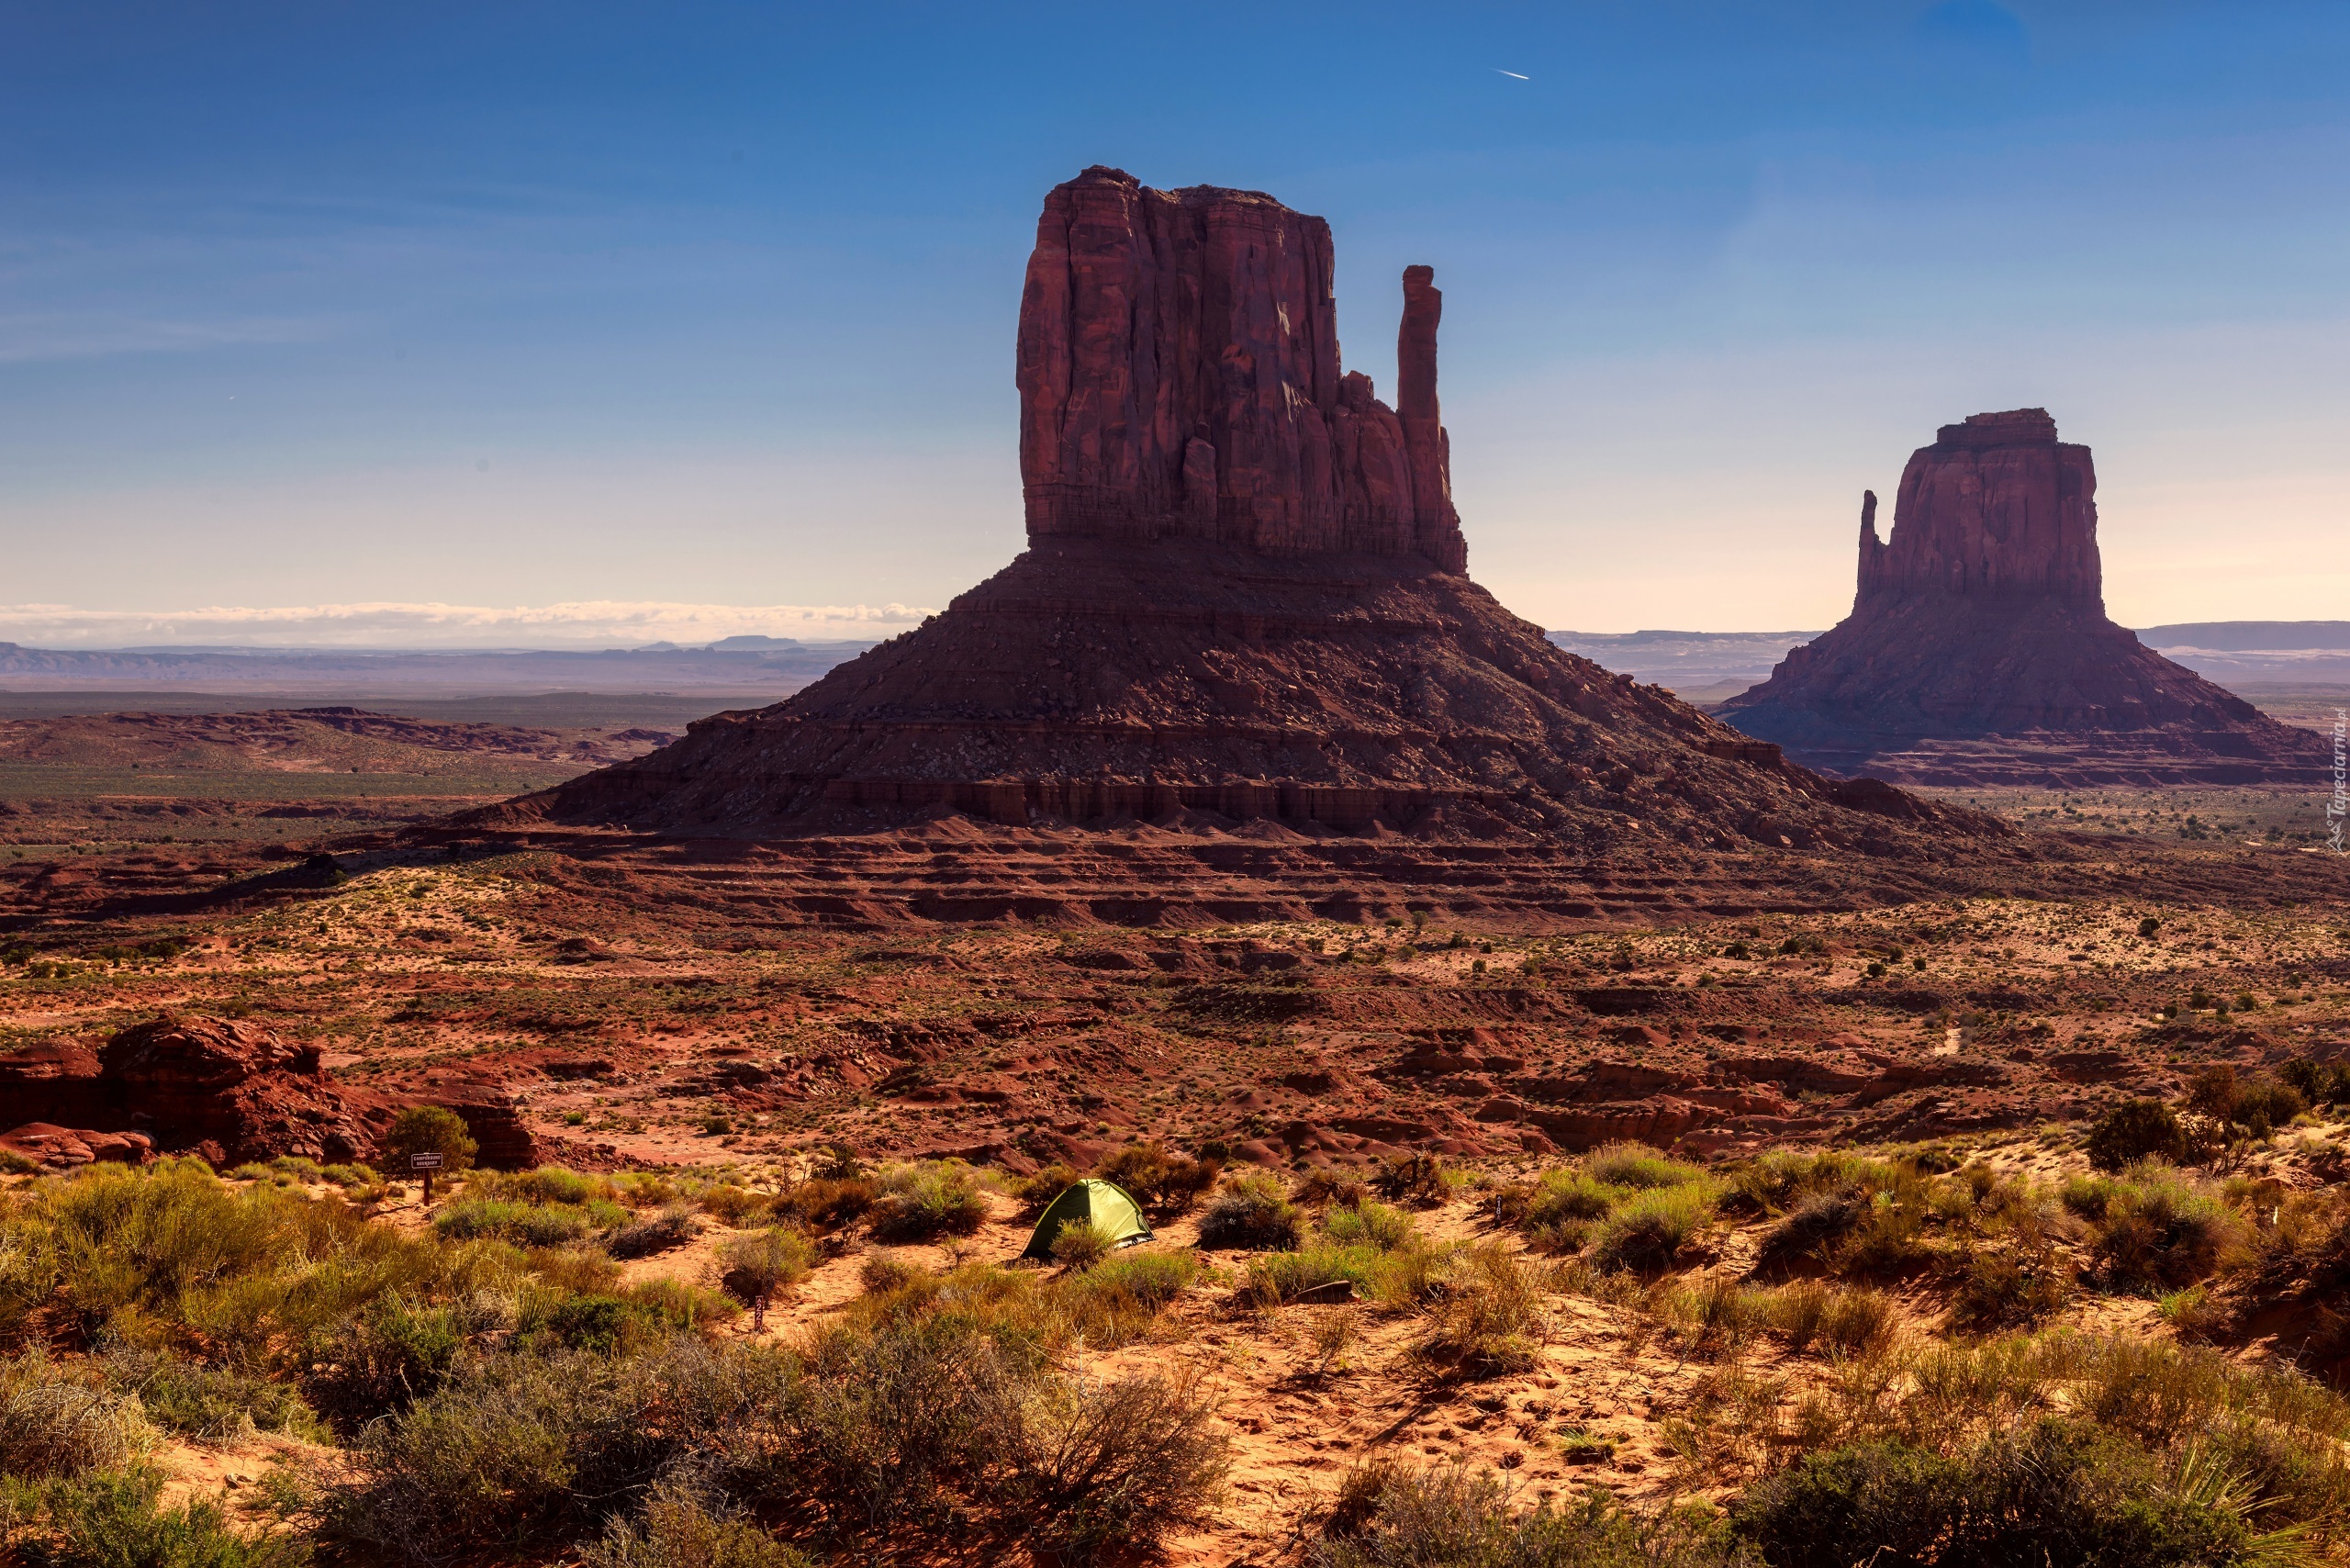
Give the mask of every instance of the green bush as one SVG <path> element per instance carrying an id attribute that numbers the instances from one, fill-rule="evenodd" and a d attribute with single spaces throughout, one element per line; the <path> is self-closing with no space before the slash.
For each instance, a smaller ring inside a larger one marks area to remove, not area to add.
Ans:
<path id="1" fill-rule="evenodd" d="M 1704 1169 L 1673 1159 L 1648 1146 L 1632 1142 L 1618 1142 L 1602 1146 L 1583 1157 L 1578 1168 L 1591 1180 L 1609 1186 L 1639 1189 L 1659 1189 L 1706 1181 Z"/>
<path id="2" fill-rule="evenodd" d="M 2121 1180 L 2103 1183 L 2089 1221 L 2092 1257 L 2111 1281 L 2176 1287 L 2194 1282 L 2248 1252 L 2249 1230 L 2242 1217 L 2217 1197 L 2166 1166 L 2139 1165 Z M 2067 1187 L 2066 1203 L 2079 1211 L 2093 1202 L 2085 1187 Z"/>
<path id="3" fill-rule="evenodd" d="M 1309 1559 L 1318 1568 L 1734 1568 L 1752 1562 L 1718 1525 L 1695 1512 L 1641 1517 L 1596 1489 L 1563 1505 L 1547 1499 L 1524 1509 L 1508 1480 L 1457 1464 L 1411 1474 L 1391 1465 L 1372 1465 L 1350 1474 Z"/>
<path id="4" fill-rule="evenodd" d="M 1617 1207 L 1597 1229 L 1594 1257 L 1604 1268 L 1653 1269 L 1669 1266 L 1683 1248 L 1713 1216 L 1718 1196 L 1713 1182 L 1703 1181 L 1639 1190 Z"/>
<path id="5" fill-rule="evenodd" d="M 668 1205 L 651 1217 L 628 1223 L 607 1234 L 602 1246 L 612 1258 L 624 1260 L 650 1256 L 688 1245 L 701 1230 L 700 1223 L 684 1204 Z"/>
<path id="6" fill-rule="evenodd" d="M 615 1514 L 607 1525 L 604 1535 L 581 1553 L 585 1568 L 813 1568 L 813 1560 L 778 1540 L 733 1506 L 680 1482 L 666 1481 L 654 1487 L 639 1520 L 632 1522 Z"/>
<path id="7" fill-rule="evenodd" d="M 2151 1158 L 2178 1163 L 2191 1153 L 2188 1137 L 2175 1111 L 2159 1101 L 2141 1098 L 2130 1100 L 2105 1114 L 2092 1126 L 2086 1146 L 2090 1163 L 2099 1170 L 2117 1171 Z"/>
<path id="8" fill-rule="evenodd" d="M 470 1168 L 479 1149 L 463 1119 L 453 1112 L 440 1106 L 417 1105 L 405 1108 L 397 1115 L 382 1141 L 383 1168 L 397 1175 L 406 1175 L 411 1169 L 412 1157 L 419 1154 L 439 1154 L 443 1160 L 440 1172 L 452 1175 Z"/>
<path id="9" fill-rule="evenodd" d="M 932 1240 L 943 1235 L 967 1236 L 976 1232 L 987 1217 L 987 1204 L 972 1170 L 959 1163 L 941 1161 L 896 1166 L 885 1171 L 880 1180 L 880 1194 L 871 1208 L 869 1223 L 874 1238 L 893 1242 Z"/>
<path id="10" fill-rule="evenodd" d="M 1288 1201 L 1278 1180 L 1267 1173 L 1255 1172 L 1227 1177 L 1201 1218 L 1198 1241 L 1203 1248 L 1265 1249 L 1294 1248 L 1298 1243 L 1302 1224 L 1299 1210 Z"/>
<path id="11" fill-rule="evenodd" d="M 173 1510 L 161 1506 L 162 1477 L 147 1470 L 93 1475 L 51 1488 L 45 1498 L 47 1522 L 55 1540 L 39 1558 L 50 1568 L 298 1568 L 311 1560 L 308 1544 L 298 1540 L 263 1532 L 244 1533 L 231 1529 L 218 1505 L 198 1499 Z"/>
<path id="12" fill-rule="evenodd" d="M 1342 1246 L 1362 1244 L 1384 1252 L 1409 1245 L 1417 1236 L 1415 1221 L 1402 1210 L 1367 1200 L 1352 1208 L 1334 1208 L 1325 1219 L 1321 1227 L 1329 1239 Z"/>
<path id="13" fill-rule="evenodd" d="M 137 1397 L 148 1419 L 162 1428 L 203 1442 L 230 1442 L 263 1430 L 315 1439 L 326 1437 L 325 1428 L 294 1387 L 274 1379 L 229 1368 L 199 1364 L 170 1354 L 128 1346 L 116 1346 L 99 1362 L 111 1386 Z"/>
<path id="14" fill-rule="evenodd" d="M 2077 1564 L 2087 1568 L 2197 1568 L 2256 1560 L 2257 1543 L 2241 1506 L 2203 1495 L 2124 1440 L 2085 1425 L 2050 1418 L 2014 1435 L 1998 1435 L 1955 1457 L 1886 1442 L 1814 1454 L 1751 1488 L 1732 1507 L 1737 1527 L 1773 1563 L 1875 1563 L 1889 1568 L 2009 1568 L 2020 1562 Z"/>
<path id="15" fill-rule="evenodd" d="M 585 1208 L 565 1205 L 550 1205 L 510 1200 L 476 1198 L 470 1195 L 449 1205 L 434 1220 L 434 1230 L 442 1238 L 453 1240 L 494 1238 L 526 1247 L 556 1248 L 582 1238 L 598 1227 L 597 1216 Z"/>
<path id="16" fill-rule="evenodd" d="M 1528 1267 L 1498 1243 L 1488 1242 L 1468 1251 L 1446 1286 L 1427 1305 L 1427 1325 L 1414 1348 L 1420 1359 L 1453 1375 L 1484 1377 L 1530 1369 L 1550 1328 L 1537 1284 Z"/>
<path id="17" fill-rule="evenodd" d="M 1050 1253 L 1055 1260 L 1071 1271 L 1083 1271 L 1108 1257 L 1117 1245 L 1117 1239 L 1106 1226 L 1090 1219 L 1074 1219 L 1064 1222 L 1050 1244 Z"/>

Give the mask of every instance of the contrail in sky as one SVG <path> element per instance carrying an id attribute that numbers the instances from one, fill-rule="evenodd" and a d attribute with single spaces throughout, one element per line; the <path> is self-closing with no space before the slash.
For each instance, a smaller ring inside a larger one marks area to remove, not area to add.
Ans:
<path id="1" fill-rule="evenodd" d="M 1499 73 L 1523 81 L 1530 81 L 1530 76 L 1516 73 L 1495 68 Z"/>

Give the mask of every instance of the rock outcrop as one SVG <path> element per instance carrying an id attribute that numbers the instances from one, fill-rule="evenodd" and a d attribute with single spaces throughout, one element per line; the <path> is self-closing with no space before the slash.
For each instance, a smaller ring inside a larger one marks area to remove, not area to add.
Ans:
<path id="1" fill-rule="evenodd" d="M 1436 398 L 1436 332 L 1442 301 L 1428 267 L 1408 269 L 1399 352 L 1402 412 L 1376 400 L 1370 377 L 1341 370 L 1337 325 L 1329 225 L 1259 193 L 1205 186 L 1156 192 L 1120 171 L 1096 167 L 1049 193 L 1025 278 L 1017 348 L 1022 469 L 1029 537 L 1222 542 L 1280 556 L 1345 551 L 1383 555 L 1418 554 L 1453 573 L 1465 569 L 1466 551 L 1450 499 L 1449 460 Z"/>
<path id="2" fill-rule="evenodd" d="M 1623 846 L 1685 852 L 1869 846 L 1918 865 L 1948 858 L 1918 846 L 1997 837 L 1997 825 L 1876 786 L 1830 783 L 1672 697 L 1559 650 L 1467 577 L 1436 377 L 1441 300 L 1427 266 L 1404 272 L 1397 409 L 1339 364 L 1328 227 L 1263 195 L 1209 187 L 1158 193 L 1113 170 L 1093 169 L 1049 194 L 1024 296 L 1017 348 L 1028 549 L 921 628 L 880 645 L 777 707 L 708 718 L 660 752 L 448 825 L 466 834 L 558 825 L 696 837 L 833 839 L 956 814 L 1017 827 L 1196 823 L 1212 832 L 1270 820 L 1311 839 L 1406 833 L 1430 843 L 1513 838 L 1574 854 Z M 843 918 L 863 918 L 864 902 L 842 899 Z"/>
<path id="3" fill-rule="evenodd" d="M 199 1153 L 218 1165 L 289 1154 L 329 1161 L 362 1158 L 374 1142 L 363 1107 L 345 1097 L 321 1066 L 318 1047 L 288 1042 L 259 1025 L 214 1019 L 166 1017 L 122 1030 L 97 1047 L 74 1038 L 40 1042 L 0 1059 L 0 1119 L 46 1126 L 17 1126 L 8 1137 L 20 1141 L 39 1134 L 66 1163 L 90 1158 L 131 1158 L 147 1148 Z"/>
<path id="4" fill-rule="evenodd" d="M 2093 465 L 2087 446 L 2059 442 L 2053 419 L 2036 409 L 1972 416 L 1912 454 L 1900 483 L 1891 539 L 1877 538 L 1874 493 L 1863 494 L 1856 598 L 1851 616 L 1813 643 L 1793 649 L 1765 682 L 1723 703 L 1719 713 L 1750 735 L 1781 744 L 1795 759 L 1831 774 L 1941 785 L 2107 785 L 2316 783 L 2330 760 L 2319 737 L 2265 717 L 2250 704 L 2152 651 L 2104 613 Z"/>

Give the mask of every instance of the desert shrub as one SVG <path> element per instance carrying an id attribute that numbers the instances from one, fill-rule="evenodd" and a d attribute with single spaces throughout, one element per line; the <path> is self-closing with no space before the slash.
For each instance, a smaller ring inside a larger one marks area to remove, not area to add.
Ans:
<path id="1" fill-rule="evenodd" d="M 1166 1532 L 1214 1523 L 1226 1466 L 1226 1444 L 1211 1427 L 1213 1402 L 1189 1372 L 1170 1378 L 1151 1374 L 1102 1383 L 1055 1376 L 1020 1406 L 1005 1511 L 1022 1525 L 1024 1537 L 1053 1550 L 1063 1562 L 1086 1563 L 1105 1549 L 1150 1545 Z"/>
<path id="2" fill-rule="evenodd" d="M 1997 1435 L 1955 1456 L 1886 1442 L 1813 1454 L 1752 1487 L 1732 1506 L 1736 1527 L 1774 1563 L 1873 1562 L 1889 1568 L 2003 1568 L 2020 1562 L 2182 1568 L 2248 1561 L 2257 1546 L 2241 1506 L 2183 1485 L 2149 1454 L 2084 1424 L 2048 1419 L 2016 1433 Z"/>
<path id="3" fill-rule="evenodd" d="M 1543 1172 L 1526 1200 L 1520 1227 L 1534 1246 L 1561 1252 L 1580 1245 L 1593 1224 L 1609 1215 L 1628 1194 L 1630 1190 L 1603 1182 L 1580 1169 L 1555 1169 Z"/>
<path id="4" fill-rule="evenodd" d="M 817 1177 L 796 1184 L 776 1202 L 776 1217 L 793 1219 L 817 1232 L 834 1230 L 864 1217 L 878 1203 L 881 1192 L 876 1182 L 860 1177 L 844 1178 Z"/>
<path id="5" fill-rule="evenodd" d="M 2099 1170 L 2117 1171 L 2151 1158 L 2175 1162 L 2187 1159 L 2191 1151 L 2188 1137 L 2174 1110 L 2157 1100 L 2132 1099 L 2106 1113 L 2092 1126 L 2086 1144 L 2089 1162 Z"/>
<path id="6" fill-rule="evenodd" d="M 461 1556 L 525 1551 L 582 1538 L 600 1527 L 609 1512 L 643 1495 L 655 1479 L 688 1457 L 712 1450 L 787 1394 L 790 1372 L 781 1358 L 747 1349 L 726 1353 L 685 1338 L 644 1356 L 621 1360 L 581 1352 L 497 1355 L 469 1364 L 455 1377 L 398 1415 L 368 1425 L 354 1449 L 355 1466 L 327 1498 L 330 1520 L 337 1533 L 396 1560 L 426 1564 Z"/>
<path id="7" fill-rule="evenodd" d="M 1868 1199 L 1854 1191 L 1818 1190 L 1806 1193 L 1763 1238 L 1760 1255 L 1765 1262 L 1782 1262 L 1796 1259 L 1824 1260 L 1838 1250 L 1868 1215 Z"/>
<path id="8" fill-rule="evenodd" d="M 1370 1184 L 1382 1199 L 1426 1207 L 1441 1203 L 1448 1194 L 1449 1184 L 1446 1170 L 1438 1157 L 1422 1151 L 1382 1159 Z"/>
<path id="9" fill-rule="evenodd" d="M 1878 1291 L 1806 1281 L 1783 1287 L 1766 1296 L 1762 1308 L 1763 1321 L 1785 1335 L 1791 1350 L 1799 1353 L 1818 1344 L 1841 1356 L 1863 1355 L 1886 1346 L 1893 1337 L 1897 1318 L 1893 1302 Z"/>
<path id="10" fill-rule="evenodd" d="M 700 1224 L 682 1204 L 666 1206 L 651 1217 L 627 1223 L 607 1234 L 603 1241 L 604 1249 L 614 1259 L 632 1259 L 657 1254 L 687 1245 L 700 1232 Z"/>
<path id="11" fill-rule="evenodd" d="M 468 1343 L 470 1325 L 453 1307 L 420 1307 L 397 1295 L 380 1299 L 323 1338 L 310 1351 L 303 1389 L 309 1403 L 339 1430 L 351 1434 L 375 1417 L 395 1412 L 441 1386 L 451 1375 Z"/>
<path id="12" fill-rule="evenodd" d="M 2159 1165 L 2141 1165 L 2108 1186 L 2098 1212 L 2089 1220 L 2092 1257 L 2110 1280 L 2176 1287 L 2194 1282 L 2246 1250 L 2247 1234 L 2244 1220 L 2212 1193 L 2202 1191 L 2177 1171 Z"/>
<path id="13" fill-rule="evenodd" d="M 2050 1247 L 2037 1245 L 2013 1244 L 1967 1248 L 1948 1270 L 1952 1289 L 1950 1317 L 1953 1327 L 1976 1333 L 2033 1326 L 2063 1308 L 2073 1295 L 2072 1271 Z"/>
<path id="14" fill-rule="evenodd" d="M 1133 1251 L 1092 1268 L 1082 1282 L 1071 1282 L 1070 1287 L 1096 1296 L 1121 1292 L 1155 1311 L 1171 1303 L 1198 1277 L 1199 1266 L 1188 1253 L 1162 1251 Z"/>
<path id="15" fill-rule="evenodd" d="M 1251 1260 L 1248 1272 L 1236 1291 L 1236 1300 L 1259 1307 L 1273 1307 L 1346 1281 L 1359 1297 L 1396 1304 L 1424 1301 L 1439 1293 L 1450 1271 L 1451 1250 L 1429 1246 L 1415 1234 L 1404 1243 L 1388 1251 L 1368 1242 L 1339 1243 L 1325 1236 L 1315 1237 L 1292 1250 L 1270 1253 Z"/>
<path id="16" fill-rule="evenodd" d="M 1111 1254 L 1117 1245 L 1116 1238 L 1105 1225 L 1087 1219 L 1064 1221 L 1050 1245 L 1050 1252 L 1055 1260 L 1069 1270 L 1081 1271 L 1093 1266 Z"/>
<path id="17" fill-rule="evenodd" d="M 1706 1180 L 1706 1172 L 1698 1167 L 1674 1159 L 1648 1146 L 1631 1141 L 1606 1144 L 1585 1154 L 1578 1169 L 1593 1181 L 1617 1188 L 1653 1189 L 1681 1185 Z"/>
<path id="18" fill-rule="evenodd" d="M 1750 1561 L 1715 1523 L 1695 1513 L 1634 1514 L 1601 1491 L 1561 1504 L 1548 1499 L 1524 1509 L 1509 1480 L 1456 1464 L 1414 1473 L 1389 1463 L 1364 1466 L 1348 1474 L 1309 1559 L 1318 1568 L 1729 1568 Z"/>
<path id="19" fill-rule="evenodd" d="M 870 1211 L 870 1230 L 877 1238 L 896 1242 L 930 1240 L 943 1235 L 967 1236 L 976 1232 L 987 1217 L 987 1204 L 972 1170 L 957 1162 L 923 1162 L 890 1167 L 881 1177 L 880 1194 Z"/>
<path id="20" fill-rule="evenodd" d="M 586 1549 L 580 1556 L 587 1568 L 811 1568 L 812 1560 L 775 1538 L 735 1507 L 704 1491 L 679 1481 L 665 1481 L 654 1486 L 639 1519 L 632 1521 L 612 1515 L 602 1537 Z"/>
<path id="21" fill-rule="evenodd" d="M 116 1345 L 98 1362 L 109 1384 L 118 1392 L 136 1396 L 147 1418 L 160 1428 L 203 1442 L 230 1442 L 263 1430 L 316 1439 L 327 1435 L 319 1420 L 290 1383 L 226 1367 L 208 1366 L 140 1347 Z"/>
<path id="22" fill-rule="evenodd" d="M 550 1205 L 502 1199 L 485 1199 L 469 1195 L 447 1206 L 434 1220 L 435 1232 L 444 1238 L 457 1240 L 493 1238 L 526 1247 L 556 1248 L 580 1239 L 598 1227 L 598 1218 L 588 1209 L 567 1205 Z"/>
<path id="23" fill-rule="evenodd" d="M 1548 1340 L 1550 1326 L 1532 1271 L 1506 1249 L 1492 1241 L 1471 1249 L 1427 1308 L 1427 1323 L 1414 1350 L 1421 1359 L 1455 1375 L 1483 1377 L 1527 1370 L 1533 1365 L 1540 1344 Z"/>
<path id="24" fill-rule="evenodd" d="M 701 1211 L 732 1228 L 747 1228 L 769 1215 L 775 1207 L 775 1200 L 771 1195 L 756 1193 L 733 1182 L 718 1182 L 700 1193 L 695 1200 Z"/>
<path id="25" fill-rule="evenodd" d="M 845 1321 L 822 1328 L 811 1339 L 790 1412 L 796 1463 L 789 1490 L 806 1502 L 849 1510 L 855 1522 L 878 1530 L 933 1510 L 942 1492 L 961 1476 L 981 1473 L 1002 1454 L 1024 1386 L 1034 1377 L 1037 1360 L 959 1315 L 934 1313 L 886 1319 L 874 1327 Z"/>
<path id="26" fill-rule="evenodd" d="M 1410 1243 L 1417 1233 L 1412 1217 L 1398 1209 L 1367 1200 L 1352 1208 L 1334 1208 L 1323 1222 L 1322 1230 L 1329 1239 L 1341 1245 L 1364 1244 L 1382 1251 L 1391 1251 Z"/>
<path id="27" fill-rule="evenodd" d="M 1694 1182 L 1638 1191 L 1617 1206 L 1597 1228 L 1593 1257 L 1602 1267 L 1648 1269 L 1667 1267 L 1693 1237 L 1713 1217 L 1718 1193 L 1710 1182 Z"/>
<path id="28" fill-rule="evenodd" d="M 2320 1061 L 2309 1058 L 2299 1058 L 2281 1065 L 2277 1070 L 2277 1077 L 2289 1085 L 2311 1106 L 2331 1105 L 2350 1099 L 2350 1062 L 2338 1060 Z"/>
<path id="29" fill-rule="evenodd" d="M 1211 1249 L 1286 1249 L 1297 1246 L 1301 1224 L 1299 1211 L 1284 1197 L 1280 1182 L 1270 1174 L 1254 1172 L 1226 1178 L 1200 1220 L 1200 1246 Z"/>
<path id="30" fill-rule="evenodd" d="M 470 1169 L 479 1149 L 461 1116 L 444 1107 L 419 1105 L 406 1108 L 398 1114 L 383 1139 L 381 1165 L 387 1170 L 400 1174 L 411 1170 L 411 1157 L 418 1154 L 440 1154 L 442 1159 L 442 1171 L 449 1175 Z"/>
<path id="31" fill-rule="evenodd" d="M 795 1228 L 755 1231 L 748 1237 L 731 1237 L 718 1245 L 719 1285 L 753 1312 L 767 1313 L 767 1305 L 778 1293 L 798 1285 L 815 1263 L 815 1251 Z"/>
<path id="32" fill-rule="evenodd" d="M 1370 1195 L 1370 1186 L 1356 1174 L 1325 1166 L 1314 1166 L 1299 1177 L 1294 1195 L 1296 1202 L 1317 1206 L 1327 1205 L 1353 1207 Z"/>
<path id="33" fill-rule="evenodd" d="M 1187 1209 L 1215 1182 L 1221 1168 L 1217 1161 L 1191 1159 L 1169 1150 L 1157 1139 L 1127 1146 L 1101 1162 L 1094 1174 L 1117 1185 L 1145 1205 L 1157 1212 L 1172 1214 Z"/>
<path id="34" fill-rule="evenodd" d="M 1053 1200 L 1081 1178 L 1081 1174 L 1065 1162 L 1056 1161 L 1016 1182 L 1012 1188 L 1012 1194 L 1019 1205 L 1022 1216 L 1032 1221 L 1040 1216 Z"/>
<path id="35" fill-rule="evenodd" d="M 921 1275 L 922 1271 L 899 1254 L 885 1249 L 867 1252 L 859 1268 L 860 1287 L 868 1294 L 885 1294 L 900 1290 Z"/>
<path id="36" fill-rule="evenodd" d="M 33 1479 L 78 1476 L 96 1471 L 118 1470 L 142 1457 L 152 1445 L 155 1434 L 138 1398 L 109 1388 L 103 1382 L 33 1354 L 0 1364 L 0 1474 Z"/>
<path id="37" fill-rule="evenodd" d="M 618 1183 L 608 1178 L 574 1171 L 562 1166 L 542 1166 L 527 1171 L 483 1171 L 467 1178 L 466 1192 L 467 1198 L 494 1199 L 523 1204 L 568 1205 L 581 1207 L 599 1203 L 624 1202 L 630 1194 Z"/>
<path id="38" fill-rule="evenodd" d="M 161 1506 L 162 1476 L 141 1468 L 126 1473 L 95 1474 L 50 1488 L 45 1497 L 47 1526 L 54 1540 L 38 1558 L 50 1568 L 298 1568 L 311 1560 L 308 1543 L 284 1535 L 234 1530 L 218 1505 L 199 1499 L 173 1509 Z"/>

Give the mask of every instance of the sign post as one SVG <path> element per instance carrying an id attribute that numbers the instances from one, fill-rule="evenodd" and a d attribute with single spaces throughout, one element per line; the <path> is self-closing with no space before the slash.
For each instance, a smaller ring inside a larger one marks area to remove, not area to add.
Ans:
<path id="1" fill-rule="evenodd" d="M 410 1155 L 410 1169 L 422 1174 L 422 1204 L 429 1209 L 431 1200 L 432 1173 L 442 1167 L 444 1158 L 441 1152 L 417 1152 Z"/>

